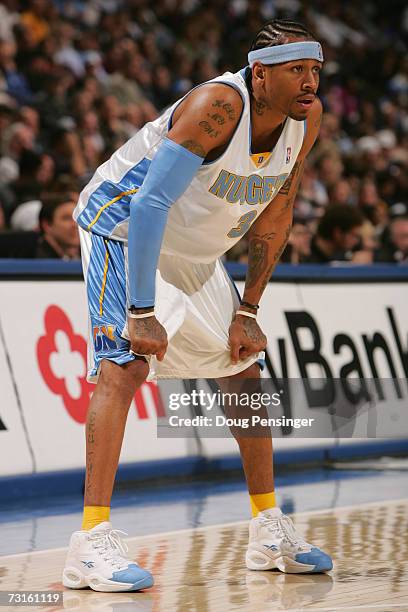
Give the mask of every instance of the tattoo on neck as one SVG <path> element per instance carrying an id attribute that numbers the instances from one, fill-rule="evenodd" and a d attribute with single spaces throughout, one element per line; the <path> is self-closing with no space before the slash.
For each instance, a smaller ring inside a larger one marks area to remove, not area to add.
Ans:
<path id="1" fill-rule="evenodd" d="M 266 107 L 266 103 L 261 100 L 258 100 L 254 99 L 254 109 L 256 114 L 260 116 L 264 114 Z"/>

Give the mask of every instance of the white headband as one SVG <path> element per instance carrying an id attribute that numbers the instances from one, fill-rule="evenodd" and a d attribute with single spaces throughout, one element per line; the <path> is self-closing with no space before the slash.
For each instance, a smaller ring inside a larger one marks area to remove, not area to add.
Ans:
<path id="1" fill-rule="evenodd" d="M 248 64 L 252 67 L 255 62 L 258 61 L 265 65 L 276 64 L 303 59 L 314 59 L 323 63 L 323 55 L 322 48 L 319 42 L 315 41 L 308 41 L 304 42 L 298 42 L 281 45 L 277 45 L 272 47 L 267 47 L 248 52 Z"/>

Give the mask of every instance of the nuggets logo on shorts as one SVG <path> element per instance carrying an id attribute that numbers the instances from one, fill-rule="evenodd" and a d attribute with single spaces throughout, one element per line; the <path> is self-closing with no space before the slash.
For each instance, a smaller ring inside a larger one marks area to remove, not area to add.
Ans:
<path id="1" fill-rule="evenodd" d="M 109 349 L 115 349 L 119 347 L 115 338 L 115 333 L 116 327 L 113 325 L 102 325 L 98 326 L 93 326 L 93 340 L 96 353 L 100 351 L 105 351 Z"/>

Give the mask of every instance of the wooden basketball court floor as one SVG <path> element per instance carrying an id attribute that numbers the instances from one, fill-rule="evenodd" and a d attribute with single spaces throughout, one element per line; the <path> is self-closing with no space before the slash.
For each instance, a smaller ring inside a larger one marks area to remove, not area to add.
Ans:
<path id="1" fill-rule="evenodd" d="M 232 523 L 127 539 L 131 557 L 154 572 L 156 582 L 154 588 L 140 593 L 97 593 L 90 590 L 64 590 L 61 583 L 61 571 L 65 556 L 65 549 L 46 550 L 0 557 L 0 591 L 50 590 L 63 591 L 63 604 L 56 607 L 47 606 L 22 609 L 55 611 L 64 609 L 89 611 L 184 612 L 274 611 L 281 610 L 294 611 L 312 610 L 336 612 L 357 611 L 408 612 L 408 498 L 395 501 L 378 502 L 320 511 L 299 513 L 292 516 L 296 525 L 306 538 L 330 553 L 334 560 L 334 569 L 329 574 L 313 575 L 286 575 L 276 571 L 256 572 L 245 570 L 244 556 L 247 539 L 247 522 Z M 16 607 L 2 607 L 0 610 L 16 610 Z"/>

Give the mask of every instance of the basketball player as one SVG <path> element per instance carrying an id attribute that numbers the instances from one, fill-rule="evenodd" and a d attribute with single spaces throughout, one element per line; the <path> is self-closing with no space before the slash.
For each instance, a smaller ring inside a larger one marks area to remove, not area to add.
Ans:
<path id="1" fill-rule="evenodd" d="M 275 20 L 265 25 L 255 38 L 248 56 L 249 67 L 234 74 L 228 72 L 192 90 L 153 122 L 147 124 L 100 167 L 82 192 L 74 215 L 80 227 L 83 262 L 89 302 L 90 335 L 88 380 L 96 383 L 87 418 L 87 466 L 82 530 L 73 534 L 63 576 L 64 586 L 74 588 L 90 587 L 98 591 L 136 591 L 153 585 L 151 574 L 126 558 L 125 548 L 109 520 L 109 509 L 128 410 L 136 389 L 148 378 L 259 378 L 258 361 L 267 341 L 256 320 L 260 299 L 288 239 L 292 220 L 292 207 L 306 157 L 318 134 L 322 110 L 316 94 L 323 60 L 321 46 L 303 26 L 295 22 Z M 278 568 L 285 572 L 318 572 L 332 569 L 331 558 L 298 535 L 291 521 L 275 505 L 271 438 L 238 438 L 253 513 L 245 565 L 252 570 Z M 219 258 L 247 232 L 249 237 L 249 263 L 244 293 L 241 301 Z"/>

